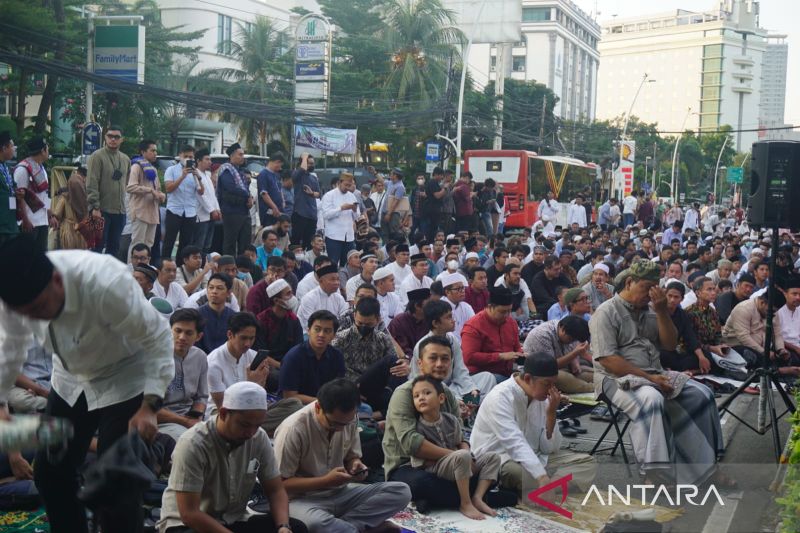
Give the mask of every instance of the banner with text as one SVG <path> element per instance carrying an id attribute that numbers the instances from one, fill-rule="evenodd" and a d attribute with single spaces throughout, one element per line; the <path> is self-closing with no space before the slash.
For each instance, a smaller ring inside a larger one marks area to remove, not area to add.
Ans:
<path id="1" fill-rule="evenodd" d="M 139 84 L 144 83 L 145 45 L 145 27 L 137 24 L 124 26 L 120 25 L 99 25 L 95 27 L 94 44 L 94 53 L 92 59 L 93 68 L 95 73 L 120 79 Z M 100 92 L 109 91 L 105 87 L 96 86 L 95 91 Z"/>
<path id="2" fill-rule="evenodd" d="M 297 125 L 295 125 L 295 147 L 304 147 L 329 152 L 352 155 L 356 153 L 356 145 L 357 129 L 348 129 L 326 128 Z"/>

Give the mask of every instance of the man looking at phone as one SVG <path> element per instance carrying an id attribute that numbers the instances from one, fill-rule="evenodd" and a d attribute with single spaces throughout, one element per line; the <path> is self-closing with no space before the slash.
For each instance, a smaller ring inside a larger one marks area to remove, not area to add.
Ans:
<path id="1" fill-rule="evenodd" d="M 280 175 L 285 159 L 281 153 L 274 153 L 269 156 L 267 166 L 257 175 L 258 192 L 259 196 L 258 205 L 259 217 L 260 225 L 263 227 L 274 224 L 282 213 L 284 208 L 284 204 L 280 189 Z"/>
<path id="2" fill-rule="evenodd" d="M 345 265 L 348 252 L 355 248 L 355 221 L 358 216 L 358 204 L 356 198 L 350 189 L 354 181 L 354 175 L 343 171 L 340 175 L 336 188 L 330 190 L 322 198 L 321 207 L 325 221 L 325 242 L 327 253 L 334 265 L 341 267 Z"/>
<path id="3" fill-rule="evenodd" d="M 116 257 L 118 253 L 122 231 L 126 221 L 125 193 L 130 169 L 130 158 L 119 150 L 123 140 L 123 133 L 121 127 L 111 125 L 105 133 L 105 146 L 92 153 L 87 160 L 87 180 L 86 184 L 88 204 L 94 217 L 102 217 L 105 223 L 102 241 L 93 250 L 101 254 L 105 248 L 105 253 Z"/>
<path id="4" fill-rule="evenodd" d="M 401 482 L 384 482 L 369 484 L 351 484 L 365 480 L 368 469 L 361 460 L 361 448 L 356 415 L 360 400 L 359 391 L 356 385 L 347 379 L 339 378 L 327 383 L 320 388 L 317 399 L 289 417 L 277 428 L 274 441 L 275 451 L 283 484 L 291 500 L 290 515 L 304 522 L 311 532 L 358 532 L 380 527 L 382 531 L 401 531 L 385 521 L 406 507 L 411 498 L 409 486 Z"/>
<path id="5" fill-rule="evenodd" d="M 294 184 L 294 198 L 295 202 L 291 220 L 293 229 L 291 239 L 291 244 L 301 244 L 306 249 L 310 249 L 317 225 L 317 208 L 316 199 L 320 198 L 320 189 L 319 182 L 315 174 L 314 157 L 307 153 L 302 153 L 298 166 L 291 176 Z"/>
<path id="6" fill-rule="evenodd" d="M 170 318 L 174 350 L 175 374 L 166 391 L 163 408 L 157 413 L 158 431 L 171 437 L 176 441 L 186 430 L 202 420 L 207 405 L 208 393 L 207 371 L 208 367 L 206 354 L 194 345 L 203 335 L 204 320 L 198 311 L 193 309 L 178 309 Z"/>
<path id="7" fill-rule="evenodd" d="M 204 189 L 201 176 L 194 159 L 195 148 L 187 144 L 181 150 L 178 163 L 167 169 L 164 175 L 165 186 L 167 193 L 167 207 L 162 252 L 165 257 L 172 257 L 175 243 L 180 233 L 180 249 L 187 245 L 193 244 L 199 197 L 203 195 Z"/>

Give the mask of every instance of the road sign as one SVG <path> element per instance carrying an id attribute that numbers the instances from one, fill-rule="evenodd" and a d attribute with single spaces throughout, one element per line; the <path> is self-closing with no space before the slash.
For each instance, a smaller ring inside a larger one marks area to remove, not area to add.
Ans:
<path id="1" fill-rule="evenodd" d="M 440 148 L 438 143 L 434 142 L 428 142 L 426 145 L 426 154 L 425 161 L 439 161 L 440 158 L 439 153 Z"/>
<path id="2" fill-rule="evenodd" d="M 437 165 L 437 163 L 433 162 L 430 162 L 426 163 L 426 172 L 427 174 L 431 174 Z"/>
<path id="3" fill-rule="evenodd" d="M 82 134 L 82 155 L 90 155 L 101 147 L 102 131 L 101 127 L 96 122 L 89 122 L 84 126 Z"/>
<path id="4" fill-rule="evenodd" d="M 727 174 L 726 179 L 728 183 L 742 184 L 743 180 L 743 167 L 729 167 L 727 170 Z"/>

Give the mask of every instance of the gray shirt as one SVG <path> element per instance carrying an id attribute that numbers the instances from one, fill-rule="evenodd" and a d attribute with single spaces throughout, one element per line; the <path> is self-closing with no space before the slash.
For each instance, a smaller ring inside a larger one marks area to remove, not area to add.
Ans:
<path id="1" fill-rule="evenodd" d="M 647 371 L 662 370 L 658 345 L 659 337 L 656 315 L 651 309 L 637 310 L 618 295 L 598 307 L 589 323 L 591 338 L 591 350 L 593 355 L 595 374 L 595 387 L 598 394 L 604 377 L 620 377 L 611 375 L 598 361 L 604 357 L 614 355 L 620 356 L 637 367 Z"/>
<path id="2" fill-rule="evenodd" d="M 417 432 L 427 440 L 439 447 L 452 450 L 456 450 L 462 441 L 467 442 L 463 437 L 462 426 L 458 417 L 446 412 L 441 412 L 438 420 L 434 422 L 429 422 L 425 420 L 420 416 L 417 422 L 416 427 Z M 417 457 L 411 457 L 411 462 L 412 466 L 418 468 L 424 466 L 425 460 Z"/>
<path id="3" fill-rule="evenodd" d="M 173 464 L 167 488 L 162 499 L 161 518 L 157 525 L 160 533 L 165 533 L 168 528 L 184 525 L 180 518 L 176 500 L 176 492 L 201 493 L 200 510 L 226 525 L 246 519 L 248 501 L 257 478 L 263 483 L 280 476 L 270 440 L 265 431 L 259 428 L 255 435 L 240 445 L 234 445 L 221 437 L 216 428 L 217 417 L 213 416 L 207 421 L 194 425 L 181 436 L 173 453 Z"/>
<path id="4" fill-rule="evenodd" d="M 208 366 L 206 354 L 199 348 L 192 346 L 184 358 L 174 355 L 175 369 L 175 376 L 169 385 L 165 394 L 163 407 L 179 415 L 185 416 L 196 402 L 206 404 L 208 399 L 208 391 L 207 372 Z"/>
<path id="5" fill-rule="evenodd" d="M 592 281 L 591 281 L 582 287 L 582 290 L 587 293 L 588 296 L 593 309 L 597 309 L 600 305 L 606 301 L 607 299 L 597 288 Z M 606 283 L 606 287 L 612 295 L 615 293 L 613 285 Z"/>

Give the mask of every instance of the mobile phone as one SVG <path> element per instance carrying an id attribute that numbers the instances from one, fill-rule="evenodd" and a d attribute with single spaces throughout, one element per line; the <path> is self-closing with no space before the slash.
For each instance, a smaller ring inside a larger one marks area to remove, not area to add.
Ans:
<path id="1" fill-rule="evenodd" d="M 270 353 L 270 350 L 258 350 L 257 354 L 250 366 L 250 371 L 255 371 L 262 363 L 262 362 L 266 360 Z"/>
<path id="2" fill-rule="evenodd" d="M 191 410 L 185 415 L 189 418 L 202 418 L 204 414 L 204 413 L 199 411 L 193 410 Z"/>
<path id="3" fill-rule="evenodd" d="M 186 168 L 194 168 L 195 166 L 195 160 L 191 159 L 187 159 L 185 163 Z"/>
<path id="4" fill-rule="evenodd" d="M 369 468 L 365 466 L 361 469 L 351 473 L 352 476 L 358 476 L 364 473 L 368 472 Z"/>

